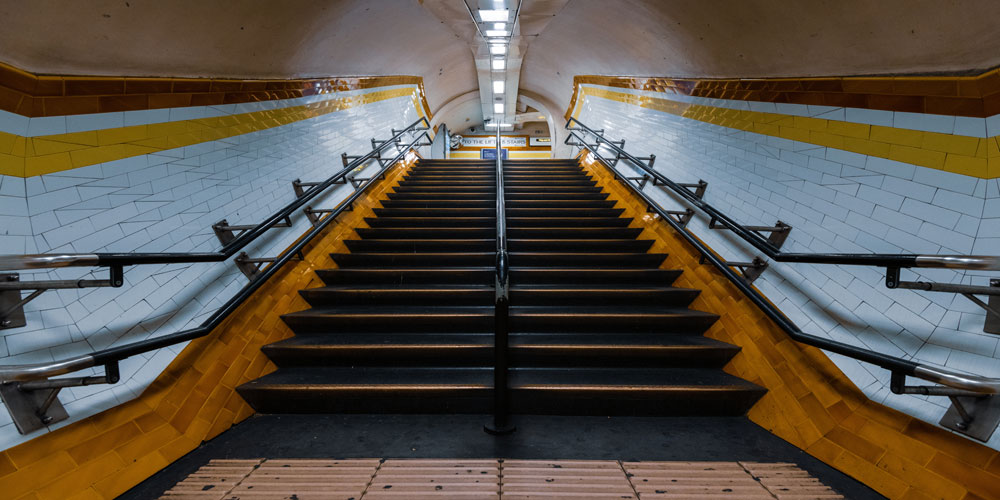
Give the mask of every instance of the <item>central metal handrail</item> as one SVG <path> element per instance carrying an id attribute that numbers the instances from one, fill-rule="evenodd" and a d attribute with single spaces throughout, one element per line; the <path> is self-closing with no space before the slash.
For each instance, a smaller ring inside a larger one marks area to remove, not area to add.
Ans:
<path id="1" fill-rule="evenodd" d="M 507 245 L 504 178 L 500 128 L 498 124 L 496 137 L 496 247 L 495 292 L 494 315 L 494 416 L 492 424 L 485 426 L 485 430 L 492 434 L 504 434 L 512 432 L 514 428 L 510 422 L 508 379 L 509 309 L 509 258 Z"/>
<path id="2" fill-rule="evenodd" d="M 748 281 L 682 223 L 669 216 L 669 212 L 634 183 L 626 181 L 632 192 L 646 202 L 649 209 L 655 212 L 740 290 L 747 297 L 794 340 L 887 369 L 893 374 L 892 392 L 958 396 L 992 395 L 1000 393 L 1000 379 L 962 373 L 876 352 L 841 342 L 805 333 Z M 791 257 L 790 262 L 908 267 L 929 267 L 971 269 L 1000 269 L 998 257 L 840 254 L 783 254 L 775 249 L 767 248 L 770 243 L 751 231 L 744 231 L 742 226 L 694 196 L 683 196 L 689 191 L 647 166 L 639 160 L 593 130 L 571 117 L 566 128 L 571 131 L 566 144 L 581 146 L 590 152 L 596 160 L 618 177 L 613 162 L 600 154 L 599 150 L 602 143 L 610 146 L 615 153 L 653 176 L 696 206 L 725 224 L 763 251 L 772 250 L 775 255 Z M 907 387 L 903 384 L 905 375 L 948 386 L 944 388 L 930 386 Z M 587 142 L 569 126 L 574 123 L 597 138 L 597 144 Z M 571 143 L 574 138 L 579 142 Z"/>
<path id="3" fill-rule="evenodd" d="M 253 237 L 242 235 L 218 253 L 170 254 L 90 254 L 97 257 L 96 263 L 81 264 L 81 258 L 75 255 L 63 256 L 46 263 L 50 255 L 8 257 L 7 262 L 29 263 L 36 267 L 63 267 L 67 265 L 114 265 L 213 261 L 226 259 L 217 256 L 227 252 L 231 255 L 264 232 L 266 228 L 290 216 L 291 212 L 365 162 L 381 156 L 382 150 L 389 146 L 397 146 L 396 142 L 404 133 L 421 132 L 407 145 L 399 144 L 398 155 L 382 164 L 379 173 L 371 176 L 354 190 L 352 194 L 333 209 L 290 247 L 283 252 L 266 268 L 197 327 L 121 346 L 100 350 L 66 359 L 43 363 L 0 366 L 0 382 L 19 382 L 43 379 L 101 365 L 109 366 L 129 357 L 206 336 L 289 261 L 299 256 L 305 247 L 344 211 L 349 209 L 355 201 L 389 169 L 399 163 L 412 149 L 429 144 L 430 138 L 426 128 L 417 128 L 418 123 L 427 123 L 426 118 L 421 118 L 369 153 L 355 160 L 325 181 L 317 184 L 302 197 L 247 233 L 254 233 Z"/>

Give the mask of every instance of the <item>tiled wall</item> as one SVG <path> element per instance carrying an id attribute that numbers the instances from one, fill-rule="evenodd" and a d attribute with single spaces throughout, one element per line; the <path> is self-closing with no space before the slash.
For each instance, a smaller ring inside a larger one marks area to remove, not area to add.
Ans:
<path id="1" fill-rule="evenodd" d="M 626 149 L 637 156 L 656 155 L 655 168 L 677 182 L 709 181 L 706 200 L 742 224 L 770 225 L 779 220 L 794 226 L 783 250 L 795 252 L 921 253 L 926 254 L 1000 254 L 1000 173 L 990 169 L 1000 128 L 1000 117 L 984 118 L 809 105 L 707 98 L 656 91 L 584 85 L 574 113 L 582 122 L 614 139 L 626 138 Z M 805 331 L 900 357 L 1000 378 L 1000 336 L 983 333 L 985 312 L 960 295 L 885 289 L 883 270 L 862 267 L 773 264 L 755 284 Z M 888 372 L 841 356 L 830 355 L 840 368 L 873 400 L 936 424 L 949 404 L 946 398 L 890 394 Z M 724 231 L 709 230 L 704 218 L 696 218 L 689 227 L 728 260 L 748 260 L 756 255 L 749 246 Z M 903 271 L 903 278 L 984 285 L 998 273 L 933 270 Z M 951 168 L 946 159 L 952 154 L 977 160 L 973 171 Z M 874 148 L 864 155 L 843 143 L 850 135 Z M 658 187 L 645 188 L 669 207 L 681 204 Z M 912 161 L 890 160 L 890 150 L 904 151 Z M 988 444 L 1000 449 L 1000 432 Z M 973 146 L 955 150 L 959 143 Z"/>
<path id="2" fill-rule="evenodd" d="M 273 371 L 275 367 L 260 350 L 261 346 L 286 338 L 293 333 L 280 319 L 281 314 L 309 308 L 297 291 L 321 285 L 314 270 L 337 267 L 329 254 L 347 251 L 343 240 L 354 234 L 353 228 L 362 225 L 387 190 L 395 185 L 409 165 L 401 164 L 354 202 L 354 210 L 342 214 L 305 248 L 305 260 L 291 260 L 208 336 L 191 342 L 139 397 L 84 419 L 80 419 L 29 441 L 0 452 L 0 490 L 5 498 L 17 500 L 95 500 L 115 498 L 167 465 L 251 415 L 253 411 L 235 391 L 235 387 Z"/>
<path id="3" fill-rule="evenodd" d="M 706 332 L 706 336 L 740 346 L 742 350 L 726 366 L 727 372 L 767 388 L 767 392 L 747 414 L 752 421 L 830 465 L 866 484 L 889 498 L 913 500 L 973 500 L 1000 497 L 1000 452 L 987 447 L 868 399 L 821 350 L 795 342 L 710 264 L 701 263 L 699 253 L 663 221 L 646 212 L 645 202 L 612 177 L 607 169 L 595 161 L 585 161 L 583 165 L 633 219 L 632 227 L 643 228 L 641 238 L 654 240 L 652 251 L 669 254 L 662 268 L 683 270 L 675 285 L 702 291 L 692 304 L 695 309 L 720 314 L 720 319 Z"/>
<path id="4" fill-rule="evenodd" d="M 140 126 L 148 133 L 158 127 L 173 131 L 151 155 L 116 149 L 116 159 L 61 169 L 42 175 L 0 175 L 0 254 L 107 252 L 172 252 L 213 251 L 221 247 L 210 226 L 224 218 L 232 224 L 255 224 L 294 199 L 291 180 L 322 180 L 342 168 L 341 153 L 357 155 L 370 151 L 372 137 L 389 138 L 391 128 L 403 128 L 423 115 L 417 84 L 342 91 L 278 101 L 30 118 L 0 110 L 0 133 L 15 136 L 30 149 L 47 143 L 78 147 L 75 151 L 104 147 L 99 137 Z M 187 265 L 138 266 L 126 269 L 123 288 L 75 289 L 46 292 L 26 307 L 28 326 L 0 331 L 0 365 L 50 361 L 166 334 L 199 324 L 248 281 L 231 262 Z M 59 396 L 72 418 L 50 427 L 60 427 L 136 397 L 185 346 L 179 345 L 123 360 L 120 384 L 65 388 Z M 274 230 L 245 250 L 252 256 L 272 256 L 283 250 L 310 226 L 301 213 L 293 217 L 293 228 Z M 44 272 L 21 272 L 21 280 L 104 278 L 99 269 L 68 268 Z M 6 410 L 0 411 L 0 450 L 48 431 L 19 436 Z M 347 196 L 351 189 L 347 184 L 312 202 L 312 206 L 327 206 Z M 86 143 L 79 135 L 92 133 L 97 143 Z M 50 140 L 54 134 L 64 134 L 63 142 Z"/>

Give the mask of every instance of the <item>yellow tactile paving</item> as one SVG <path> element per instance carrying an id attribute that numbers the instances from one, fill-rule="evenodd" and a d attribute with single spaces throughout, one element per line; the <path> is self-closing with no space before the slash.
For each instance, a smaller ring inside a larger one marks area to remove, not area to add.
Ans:
<path id="1" fill-rule="evenodd" d="M 474 499 L 565 499 L 608 500 L 671 499 L 675 500 L 731 498 L 745 500 L 830 500 L 844 498 L 804 471 L 789 463 L 723 462 L 624 462 L 607 460 L 408 459 L 295 460 L 213 460 L 167 492 L 162 499 L 222 500 L 279 499 L 285 500 Z"/>

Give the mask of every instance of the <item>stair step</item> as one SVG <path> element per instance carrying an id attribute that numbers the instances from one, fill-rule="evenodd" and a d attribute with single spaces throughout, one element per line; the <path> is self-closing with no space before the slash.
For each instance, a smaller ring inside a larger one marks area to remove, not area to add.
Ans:
<path id="1" fill-rule="evenodd" d="M 351 252 L 390 252 L 394 253 L 403 252 L 474 252 L 495 251 L 496 247 L 495 237 L 490 239 L 380 239 L 342 240 Z"/>
<path id="2" fill-rule="evenodd" d="M 561 218 L 551 217 L 511 217 L 507 216 L 507 228 L 548 227 L 625 227 L 630 225 L 633 220 L 632 218 L 608 217 L 565 217 Z"/>
<path id="3" fill-rule="evenodd" d="M 570 238 L 562 239 L 520 239 L 508 238 L 508 249 L 512 252 L 542 252 L 546 251 L 569 252 L 643 252 L 648 250 L 655 240 L 617 239 L 574 239 Z"/>
<path id="4" fill-rule="evenodd" d="M 406 286 L 413 284 L 477 284 L 493 286 L 495 279 L 495 268 L 492 264 L 488 267 L 478 267 L 474 266 L 450 268 L 407 268 L 403 267 L 383 268 L 327 269 L 316 271 L 317 275 L 329 286 L 346 285 L 381 284 L 394 284 Z"/>
<path id="5" fill-rule="evenodd" d="M 484 285 L 432 285 L 414 286 L 384 285 L 377 287 L 369 285 L 355 285 L 353 286 L 328 286 L 301 290 L 300 295 L 313 307 L 328 307 L 346 305 L 408 306 L 413 305 L 433 306 L 443 304 L 454 306 L 492 306 L 495 299 L 495 287 Z"/>
<path id="6" fill-rule="evenodd" d="M 365 252 L 349 253 L 334 253 L 330 255 L 341 268 L 356 267 L 415 267 L 430 268 L 495 266 L 496 256 L 495 250 L 488 252 L 449 252 L 433 253 L 429 252 L 415 253 L 410 252 L 394 253 L 369 253 Z"/>
<path id="7" fill-rule="evenodd" d="M 654 306 L 687 307 L 699 294 L 700 290 L 669 287 L 638 287 L 633 285 L 628 287 L 595 287 L 567 286 L 561 287 L 515 286 L 510 288 L 510 301 L 512 306 L 549 306 L 556 305 L 589 306 L 617 305 L 626 306 Z"/>
<path id="8" fill-rule="evenodd" d="M 342 268 L 365 267 L 420 267 L 424 268 L 441 267 L 495 266 L 495 250 L 483 252 L 423 252 L 419 253 L 405 252 L 382 252 L 332 253 L 332 258 Z M 581 267 L 586 266 L 620 268 L 657 268 L 668 255 L 660 253 L 573 253 L 543 252 L 513 252 L 509 254 L 511 267 Z"/>
<path id="9" fill-rule="evenodd" d="M 442 307 L 359 307 L 337 308 L 316 308 L 282 315 L 282 319 L 295 333 L 376 332 L 384 333 L 403 332 L 472 332 L 483 333 L 493 331 L 493 304 L 488 306 Z"/>
<path id="10" fill-rule="evenodd" d="M 336 366 L 399 366 L 416 367 L 431 366 L 492 367 L 494 340 L 492 333 L 435 333 L 425 334 L 376 333 L 324 335 L 300 335 L 261 347 L 263 352 L 279 367 Z M 568 366 L 587 367 L 632 367 L 639 366 L 683 368 L 688 367 L 721 367 L 741 350 L 736 346 L 701 336 L 614 334 L 512 334 L 509 343 L 509 353 L 512 366 L 564 367 Z"/>
<path id="11" fill-rule="evenodd" d="M 514 198 L 505 200 L 507 209 L 524 208 L 611 208 L 617 204 L 617 200 L 587 200 L 565 199 L 535 199 Z"/>
<path id="12" fill-rule="evenodd" d="M 495 199 L 477 199 L 469 200 L 465 199 L 451 200 L 419 200 L 415 199 L 407 200 L 383 200 L 380 202 L 384 208 L 463 208 L 477 208 L 496 207 L 497 201 Z"/>
<path id="13" fill-rule="evenodd" d="M 496 228 L 496 221 L 495 217 L 437 217 L 433 218 L 423 217 L 368 217 L 364 220 L 371 228 L 380 227 L 436 227 L 441 226 L 453 228 L 474 227 L 483 227 Z M 508 219 L 508 226 L 510 226 L 510 219 Z"/>
<path id="14" fill-rule="evenodd" d="M 527 285 L 563 285 L 574 284 L 583 286 L 595 284 L 638 285 L 651 285 L 670 286 L 680 275 L 682 271 L 674 270 L 652 269 L 605 269 L 583 268 L 559 268 L 555 267 L 547 268 L 511 267 L 510 278 L 512 286 Z"/>
<path id="15" fill-rule="evenodd" d="M 373 212 L 379 217 L 486 217 L 495 216 L 496 208 L 374 208 Z M 617 217 L 624 213 L 625 208 L 608 208 L 604 209 L 588 208 L 507 208 L 506 217 L 541 217 L 550 216 L 563 218 L 568 217 Z"/>
<path id="16" fill-rule="evenodd" d="M 718 315 L 679 307 L 633 307 L 587 306 L 527 306 L 511 305 L 509 323 L 511 332 L 603 332 L 612 331 L 637 333 L 646 332 L 681 334 L 702 333 L 718 319 Z"/>
<path id="17" fill-rule="evenodd" d="M 406 200 L 421 199 L 432 200 L 491 199 L 495 199 L 495 195 L 487 196 L 485 191 L 476 192 L 472 191 L 406 191 L 385 193 L 390 200 Z M 575 200 L 604 200 L 610 197 L 609 193 L 592 192 L 546 193 L 515 192 L 504 194 L 507 201 L 526 199 Z"/>
<path id="18" fill-rule="evenodd" d="M 514 368 L 510 370 L 511 407 L 524 414 L 587 415 L 743 415 L 765 391 L 760 387 L 715 369 L 589 368 Z M 488 413 L 492 406 L 492 373 L 488 368 L 317 367 L 309 368 L 296 367 L 277 371 L 240 386 L 238 392 L 260 413 L 307 413 L 320 412 L 343 413 Z"/>

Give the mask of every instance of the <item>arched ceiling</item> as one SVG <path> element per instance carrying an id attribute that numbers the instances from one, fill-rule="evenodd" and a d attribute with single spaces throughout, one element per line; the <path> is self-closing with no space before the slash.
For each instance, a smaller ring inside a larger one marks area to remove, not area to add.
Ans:
<path id="1" fill-rule="evenodd" d="M 569 103 L 573 76 L 586 74 L 691 77 L 751 77 L 958 72 L 1000 66 L 1000 41 L 995 0 L 815 0 L 807 2 L 764 0 L 522 0 L 522 31 L 532 36 L 521 69 L 520 88 L 550 104 L 546 114 L 560 115 Z M 463 0 L 242 0 L 235 2 L 196 0 L 91 0 L 84 2 L 57 0 L 0 0 L 0 60 L 37 73 L 60 74 L 266 78 L 379 75 L 422 75 L 431 111 L 438 111 L 451 100 L 480 88 L 466 33 L 457 33 L 438 16 L 449 10 L 462 16 Z M 557 14 L 543 20 L 529 15 L 551 4 Z M 468 115 L 467 106 L 451 106 L 459 114 Z"/>

